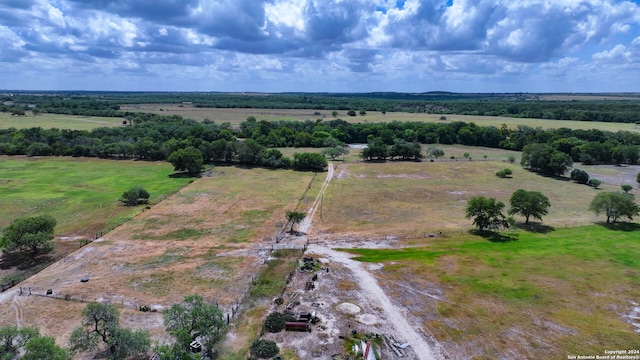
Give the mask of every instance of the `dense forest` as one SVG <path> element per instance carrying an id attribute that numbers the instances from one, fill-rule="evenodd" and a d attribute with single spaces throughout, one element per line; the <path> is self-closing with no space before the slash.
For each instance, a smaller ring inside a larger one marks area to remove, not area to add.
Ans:
<path id="1" fill-rule="evenodd" d="M 176 151 L 188 149 L 200 152 L 205 163 L 232 163 L 273 167 L 292 167 L 293 161 L 283 157 L 277 147 L 321 147 L 329 149 L 338 149 L 349 143 L 368 143 L 371 149 L 364 156 L 368 159 L 388 159 L 412 160 L 422 157 L 420 144 L 458 144 L 498 148 L 521 151 L 526 145 L 537 143 L 547 144 L 556 150 L 570 156 L 572 160 L 590 164 L 638 164 L 640 154 L 640 134 L 628 132 L 610 132 L 598 130 L 545 129 L 520 126 L 516 129 L 510 129 L 505 125 L 500 128 L 456 121 L 444 123 L 403 122 L 375 123 L 350 123 L 341 119 L 296 121 L 264 121 L 250 117 L 237 127 L 208 121 L 200 122 L 180 117 L 140 113 L 128 113 L 124 124 L 120 127 L 100 128 L 88 131 L 32 128 L 26 129 L 0 129 L 0 154 L 39 156 L 82 156 L 112 158 L 132 158 L 146 160 L 166 160 Z"/>
<path id="2" fill-rule="evenodd" d="M 640 97 L 636 100 L 621 100 L 611 95 L 609 100 L 575 101 L 544 101 L 534 94 L 464 94 L 441 92 L 434 92 L 417 94 L 397 93 L 362 93 L 358 94 L 316 93 L 243 94 L 235 93 L 203 93 L 93 92 L 56 92 L 44 94 L 18 92 L 0 95 L 0 111 L 19 114 L 25 111 L 29 105 L 40 112 L 95 116 L 110 116 L 117 117 L 126 115 L 120 109 L 120 105 L 128 104 L 153 103 L 179 104 L 188 102 L 197 107 L 232 108 L 272 108 L 331 110 L 354 110 L 390 112 L 394 111 L 445 114 L 496 116 L 566 120 L 640 123 Z"/>

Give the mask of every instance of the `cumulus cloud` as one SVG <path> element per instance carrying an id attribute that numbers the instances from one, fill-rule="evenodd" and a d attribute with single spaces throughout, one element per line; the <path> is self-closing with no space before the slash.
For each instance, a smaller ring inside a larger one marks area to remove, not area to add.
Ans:
<path id="1" fill-rule="evenodd" d="M 386 77 L 396 79 L 424 79 L 465 78 L 471 80 L 504 79 L 505 90 L 510 88 L 510 81 L 517 76 L 529 77 L 536 69 L 546 76 L 565 74 L 580 66 L 607 63 L 630 70 L 640 61 L 640 7 L 635 2 L 619 0 L 404 0 L 156 0 L 151 4 L 148 0 L 5 0 L 0 3 L 0 63 L 12 63 L 27 69 L 55 63 L 61 69 L 85 69 L 84 64 L 93 71 L 132 73 L 138 71 L 150 77 L 164 64 L 177 73 L 175 77 L 190 76 L 191 72 L 175 70 L 179 66 L 203 68 L 223 80 L 225 70 L 246 76 L 242 83 L 258 83 L 255 79 L 273 80 L 277 74 L 288 79 L 285 83 L 294 85 L 295 79 L 311 76 L 333 77 L 337 80 L 367 74 L 377 82 Z"/>

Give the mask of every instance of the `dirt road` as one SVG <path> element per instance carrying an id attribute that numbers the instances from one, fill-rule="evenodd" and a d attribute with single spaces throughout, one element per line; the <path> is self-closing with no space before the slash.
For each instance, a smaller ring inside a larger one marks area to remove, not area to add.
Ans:
<path id="1" fill-rule="evenodd" d="M 349 270 L 365 295 L 364 297 L 370 299 L 373 305 L 383 310 L 384 316 L 397 333 L 403 337 L 410 345 L 418 359 L 423 360 L 431 360 L 436 359 L 434 352 L 428 343 L 418 332 L 405 317 L 402 309 L 395 305 L 380 286 L 374 276 L 363 268 L 361 263 L 351 259 L 349 254 L 333 250 L 328 246 L 321 244 L 311 244 L 307 252 L 323 256 L 331 262 L 340 264 Z M 301 232 L 308 233 L 312 226 L 313 217 L 319 205 L 324 193 L 330 182 L 333 176 L 334 170 L 333 165 L 329 164 L 327 176 L 317 197 L 312 206 L 307 212 L 307 216 L 301 224 L 299 228 Z"/>

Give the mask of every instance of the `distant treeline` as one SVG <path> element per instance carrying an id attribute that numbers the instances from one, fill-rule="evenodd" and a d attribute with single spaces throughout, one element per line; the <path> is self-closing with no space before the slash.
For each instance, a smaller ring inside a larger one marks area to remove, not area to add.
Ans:
<path id="1" fill-rule="evenodd" d="M 395 111 L 404 112 L 490 116 L 503 116 L 525 118 L 632 123 L 640 123 L 640 97 L 636 100 L 560 101 L 541 101 L 533 94 L 461 94 L 441 92 L 417 94 L 392 93 L 342 94 L 304 93 L 286 94 L 245 94 L 207 93 L 146 93 L 142 92 L 110 93 L 77 92 L 71 93 L 58 92 L 49 94 L 36 94 L 22 93 L 2 96 L 3 102 L 11 105 L 0 105 L 0 111 L 17 113 L 24 112 L 30 103 L 40 112 L 95 116 L 124 116 L 124 112 L 120 111 L 120 105 L 127 104 L 154 103 L 159 104 L 178 104 L 187 103 L 196 107 L 229 108 L 306 109 L 313 110 L 343 110 L 391 112 Z"/>
<path id="2" fill-rule="evenodd" d="M 483 126 L 458 121 L 445 123 L 401 122 L 352 124 L 341 119 L 326 121 L 276 121 L 270 122 L 250 117 L 235 129 L 227 123 L 217 124 L 210 121 L 200 122 L 176 116 L 167 116 L 139 113 L 127 114 L 127 124 L 119 127 L 99 128 L 89 131 L 31 128 L 27 129 L 0 129 L 0 154 L 6 155 L 55 156 L 78 156 L 164 160 L 177 150 L 188 148 L 195 148 L 200 150 L 206 163 L 234 163 L 275 167 L 288 167 L 287 161 L 275 147 L 336 147 L 348 143 L 365 143 L 390 146 L 406 144 L 458 144 L 518 150 L 531 143 L 545 143 L 571 156 L 574 161 L 597 164 L 637 164 L 640 152 L 640 134 L 620 131 L 616 133 L 598 130 L 545 129 L 520 126 L 516 129 L 510 129 L 505 125 L 499 128 L 492 126 Z"/>

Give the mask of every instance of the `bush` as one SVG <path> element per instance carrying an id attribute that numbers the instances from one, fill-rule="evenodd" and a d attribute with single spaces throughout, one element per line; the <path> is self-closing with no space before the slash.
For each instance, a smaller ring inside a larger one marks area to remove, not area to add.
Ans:
<path id="1" fill-rule="evenodd" d="M 150 194 L 143 188 L 138 186 L 134 186 L 129 190 L 123 193 L 119 201 L 123 203 L 128 206 L 134 206 L 140 204 L 144 204 L 148 203 L 148 198 L 149 200 Z"/>
<path id="2" fill-rule="evenodd" d="M 255 340 L 251 346 L 250 351 L 251 355 L 261 359 L 267 358 L 271 358 L 275 356 L 279 353 L 279 349 L 276 343 L 273 341 L 261 339 L 257 339 L 259 340 Z"/>
<path id="3" fill-rule="evenodd" d="M 633 189 L 633 186 L 629 184 L 623 184 L 622 183 L 621 188 L 625 193 L 627 193 Z"/>
<path id="4" fill-rule="evenodd" d="M 597 189 L 603 183 L 604 182 L 596 178 L 590 178 L 587 184 Z"/>
<path id="5" fill-rule="evenodd" d="M 505 178 L 512 175 L 513 174 L 511 169 L 506 168 L 501 170 L 500 169 L 497 173 L 496 171 L 496 176 L 497 176 L 501 178 Z"/>
<path id="6" fill-rule="evenodd" d="M 277 312 L 273 312 L 267 316 L 264 326 L 266 330 L 270 332 L 275 333 L 282 331 L 285 327 L 285 323 L 286 321 L 285 316 L 281 313 Z"/>
<path id="7" fill-rule="evenodd" d="M 590 176 L 587 172 L 583 170 L 578 168 L 574 168 L 571 172 L 570 174 L 570 178 L 578 183 L 583 184 L 587 184 L 589 180 Z"/>

